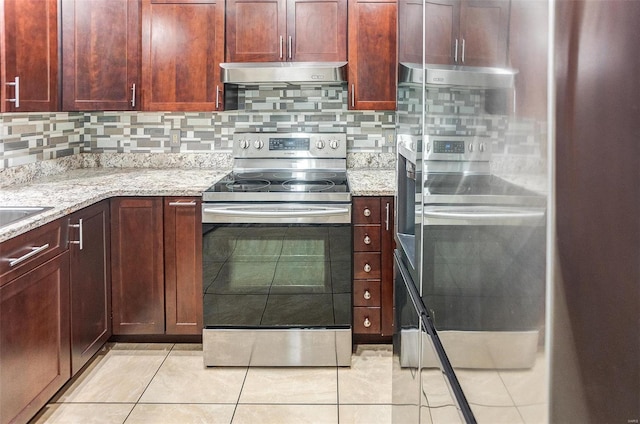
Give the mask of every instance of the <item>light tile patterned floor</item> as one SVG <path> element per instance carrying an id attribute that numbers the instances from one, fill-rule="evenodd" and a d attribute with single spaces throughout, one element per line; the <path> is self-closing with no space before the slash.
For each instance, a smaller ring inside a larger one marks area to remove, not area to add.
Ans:
<path id="1" fill-rule="evenodd" d="M 120 423 L 187 424 L 191 423 L 224 424 L 256 423 L 373 424 L 387 424 L 391 422 L 391 381 L 392 357 L 391 346 L 363 346 L 353 355 L 351 368 L 208 368 L 203 365 L 201 345 L 175 344 L 119 344 L 112 344 L 93 360 L 86 370 L 63 389 L 35 419 L 34 423 Z"/>

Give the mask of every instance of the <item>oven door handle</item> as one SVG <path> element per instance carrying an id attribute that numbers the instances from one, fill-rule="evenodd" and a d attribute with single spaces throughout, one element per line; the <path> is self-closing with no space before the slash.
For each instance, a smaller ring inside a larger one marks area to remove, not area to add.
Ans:
<path id="1" fill-rule="evenodd" d="M 350 212 L 349 208 L 303 208 L 297 209 L 293 208 L 287 209 L 269 209 L 247 208 L 212 208 L 208 207 L 203 209 L 203 212 L 228 216 L 262 217 L 270 217 L 268 218 L 279 217 L 285 218 L 298 217 L 323 216 L 348 214 Z"/>
<path id="2" fill-rule="evenodd" d="M 423 211 L 423 215 L 425 219 L 424 225 L 536 225 L 542 225 L 542 220 L 545 216 L 545 208 L 498 207 L 486 206 L 449 207 L 427 206 Z"/>

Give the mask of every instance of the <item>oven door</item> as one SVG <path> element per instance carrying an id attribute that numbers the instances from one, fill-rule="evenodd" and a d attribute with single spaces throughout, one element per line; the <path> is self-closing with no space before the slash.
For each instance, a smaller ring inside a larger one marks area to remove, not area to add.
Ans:
<path id="1" fill-rule="evenodd" d="M 427 205 L 424 209 L 422 279 L 421 296 L 453 368 L 494 369 L 529 368 L 533 366 L 543 338 L 545 291 L 545 208 L 527 208 L 483 205 L 477 206 L 457 206 Z"/>
<path id="2" fill-rule="evenodd" d="M 203 234 L 204 329 L 203 338 L 206 366 L 255 366 L 349 365 L 351 350 L 351 307 L 352 239 L 350 225 L 350 205 L 326 206 L 281 204 L 273 205 L 232 205 L 213 204 L 203 206 Z"/>

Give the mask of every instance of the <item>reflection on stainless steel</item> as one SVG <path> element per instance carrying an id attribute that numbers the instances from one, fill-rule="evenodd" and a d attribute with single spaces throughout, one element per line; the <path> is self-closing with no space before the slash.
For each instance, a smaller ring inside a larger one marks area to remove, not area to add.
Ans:
<path id="1" fill-rule="evenodd" d="M 452 65 L 446 65 L 428 64 L 424 65 L 413 63 L 400 63 L 399 68 L 399 83 L 421 84 L 444 86 L 455 86 L 485 88 L 508 88 L 513 87 L 515 76 L 519 71 L 512 69 L 488 67 L 479 67 Z"/>

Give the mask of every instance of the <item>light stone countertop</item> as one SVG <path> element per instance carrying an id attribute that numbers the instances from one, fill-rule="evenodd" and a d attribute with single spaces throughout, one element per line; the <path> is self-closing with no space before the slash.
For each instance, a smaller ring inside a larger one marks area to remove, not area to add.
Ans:
<path id="1" fill-rule="evenodd" d="M 69 170 L 56 175 L 39 178 L 29 183 L 13 185 L 0 189 L 0 206 L 48 206 L 53 208 L 34 216 L 0 228 L 0 242 L 4 241 L 105 199 L 120 196 L 201 196 L 204 191 L 228 173 L 230 169 L 189 169 L 173 168 L 161 169 L 139 168 L 104 168 L 100 167 Z M 393 195 L 395 191 L 395 175 L 393 170 L 383 169 L 357 169 L 347 171 L 353 196 Z"/>

